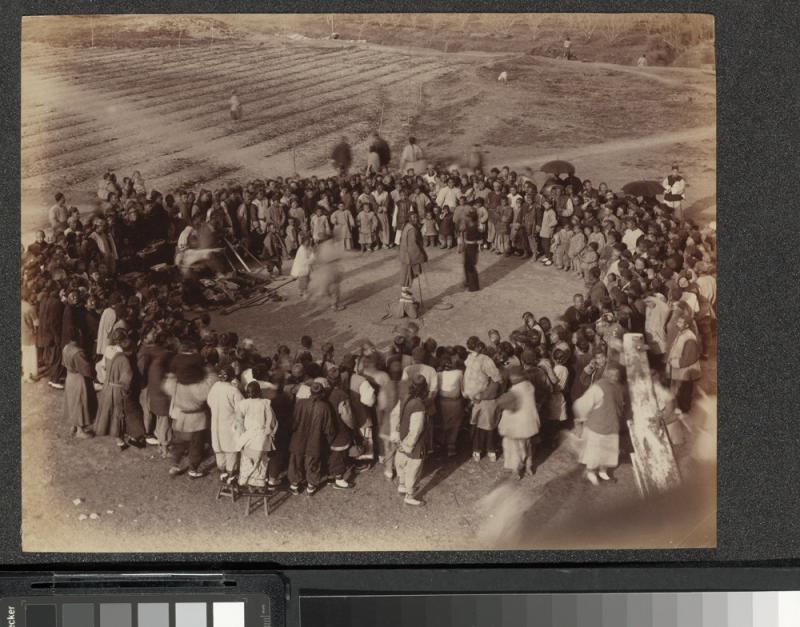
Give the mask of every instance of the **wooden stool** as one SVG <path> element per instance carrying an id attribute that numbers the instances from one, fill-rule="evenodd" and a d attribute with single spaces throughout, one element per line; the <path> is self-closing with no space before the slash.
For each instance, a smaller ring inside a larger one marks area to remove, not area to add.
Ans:
<path id="1" fill-rule="evenodd" d="M 239 498 L 240 494 L 240 488 L 236 482 L 229 483 L 225 482 L 221 482 L 215 499 L 219 500 L 224 497 L 229 498 L 234 502 Z"/>
<path id="2" fill-rule="evenodd" d="M 256 510 L 260 504 L 263 504 L 264 512 L 266 517 L 269 517 L 269 493 L 266 485 L 262 487 L 246 486 L 242 486 L 243 495 L 247 497 L 245 513 L 245 516 L 249 516 L 255 508 Z"/>

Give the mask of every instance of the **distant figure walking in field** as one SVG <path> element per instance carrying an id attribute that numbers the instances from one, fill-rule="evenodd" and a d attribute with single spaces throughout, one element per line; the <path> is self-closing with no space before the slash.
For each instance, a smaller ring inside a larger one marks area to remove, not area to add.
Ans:
<path id="1" fill-rule="evenodd" d="M 567 60 L 572 59 L 571 46 L 571 41 L 569 36 L 567 35 L 563 43 L 563 58 Z"/>
<path id="2" fill-rule="evenodd" d="M 408 138 L 408 144 L 405 146 L 401 155 L 400 168 L 400 172 L 409 175 L 414 175 L 425 170 L 424 154 L 420 146 L 416 142 L 416 140 L 414 136 Z"/>
<path id="3" fill-rule="evenodd" d="M 369 151 L 377 154 L 377 162 L 379 169 L 383 169 L 389 165 L 391 157 L 391 151 L 387 142 L 376 131 L 371 134 L 370 140 Z"/>
<path id="4" fill-rule="evenodd" d="M 230 115 L 232 120 L 237 121 L 241 118 L 242 112 L 241 103 L 237 94 L 234 92 L 231 96 L 229 101 L 230 105 Z"/>
<path id="5" fill-rule="evenodd" d="M 638 59 L 637 62 L 637 66 L 640 67 L 647 67 L 648 65 L 648 61 L 647 56 L 644 52 Z"/>
<path id="6" fill-rule="evenodd" d="M 350 167 L 352 163 L 352 154 L 350 146 L 345 137 L 342 137 L 341 141 L 334 147 L 331 156 L 331 161 L 340 176 L 348 176 Z"/>

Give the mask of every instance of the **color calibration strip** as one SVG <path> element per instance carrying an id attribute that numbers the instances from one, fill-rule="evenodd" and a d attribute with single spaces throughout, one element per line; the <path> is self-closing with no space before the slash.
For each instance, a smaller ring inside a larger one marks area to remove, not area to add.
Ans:
<path id="1" fill-rule="evenodd" d="M 800 627 L 800 591 L 778 592 L 645 593 L 573 594 L 521 594 L 378 596 L 303 596 L 300 605 L 301 627 L 459 627 Z"/>
<path id="2" fill-rule="evenodd" d="M 214 601 L 160 602 L 150 599 L 140 602 L 90 602 L 78 600 L 53 603 L 51 597 L 46 600 L 31 598 L 16 603 L 8 600 L 4 603 L 6 612 L 4 627 L 256 627 L 269 627 L 269 605 L 263 602 L 249 609 L 244 601 Z"/>

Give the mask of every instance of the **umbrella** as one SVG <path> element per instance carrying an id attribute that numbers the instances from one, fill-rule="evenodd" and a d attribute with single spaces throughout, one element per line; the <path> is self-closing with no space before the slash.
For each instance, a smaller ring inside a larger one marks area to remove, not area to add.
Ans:
<path id="1" fill-rule="evenodd" d="M 567 173 L 571 175 L 575 173 L 575 166 L 568 162 L 561 160 L 554 160 L 547 162 L 540 167 L 541 171 L 558 175 L 558 174 Z"/>
<path id="2" fill-rule="evenodd" d="M 651 180 L 641 180 L 628 183 L 623 186 L 622 190 L 625 194 L 636 197 L 654 197 L 664 193 L 664 188 L 660 182 Z"/>

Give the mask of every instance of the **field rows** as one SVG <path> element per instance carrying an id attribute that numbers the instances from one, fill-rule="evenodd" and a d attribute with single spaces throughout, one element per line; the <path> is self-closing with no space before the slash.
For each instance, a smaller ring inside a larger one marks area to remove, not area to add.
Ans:
<path id="1" fill-rule="evenodd" d="M 168 68 L 172 66 L 145 66 L 141 68 L 133 75 L 127 75 L 122 79 L 109 79 L 104 81 L 103 88 L 110 96 L 118 97 L 131 96 L 135 97 L 141 94 L 143 89 L 139 83 L 131 88 L 130 83 L 137 83 L 140 76 L 157 76 L 159 81 L 147 88 L 151 90 L 171 91 L 175 89 L 176 84 L 184 84 L 201 80 L 210 82 L 215 80 L 222 81 L 228 79 L 227 75 L 221 74 L 216 76 L 210 75 L 208 65 L 188 71 L 184 70 L 178 73 L 178 80 L 172 81 L 169 76 L 163 75 L 164 67 Z M 285 55 L 290 58 L 290 63 L 274 66 L 275 70 L 290 68 L 295 61 L 309 59 L 320 59 L 319 55 L 299 53 L 295 55 Z M 84 86 L 87 78 L 86 74 L 91 69 L 83 68 L 84 73 L 74 78 L 70 76 L 60 77 L 62 81 Z M 25 98 L 38 96 L 38 91 L 44 91 L 46 96 L 50 95 L 45 88 L 39 90 L 33 89 L 24 89 Z M 237 67 L 229 60 L 221 60 L 216 65 L 223 67 Z M 42 119 L 24 119 L 23 127 L 27 124 L 35 124 Z M 121 83 L 129 85 L 119 89 L 109 89 L 109 86 Z M 96 77 L 92 72 L 91 80 L 96 83 Z M 257 67 L 253 73 L 259 72 Z"/>
<path id="2" fill-rule="evenodd" d="M 162 90 L 152 90 L 149 94 L 157 94 L 133 100 L 125 99 L 126 105 L 134 105 L 138 102 L 148 102 L 151 104 L 135 107 L 141 114 L 162 115 L 179 114 L 181 119 L 192 118 L 197 120 L 200 114 L 192 114 L 193 110 L 201 109 L 204 113 L 217 118 L 227 107 L 226 97 L 230 92 L 230 84 L 246 81 L 252 82 L 250 78 L 239 79 L 221 87 L 214 86 L 201 88 L 202 91 L 180 89 L 180 84 L 175 91 L 166 93 Z M 273 80 L 258 83 L 259 87 L 257 91 L 249 91 L 243 101 L 244 106 L 248 105 L 248 99 L 279 86 L 311 82 L 318 76 L 329 72 L 326 67 L 314 72 L 302 71 L 296 81 L 282 81 L 279 75 Z M 33 136 L 42 135 L 44 140 L 29 142 L 27 132 L 23 154 L 26 149 L 37 148 L 49 142 L 49 132 L 59 129 L 47 128 L 35 132 Z M 86 121 L 76 124 L 68 125 L 62 128 L 69 128 L 70 132 L 62 135 L 62 143 L 73 137 L 80 137 L 84 135 L 84 129 L 80 128 Z M 79 96 L 72 103 L 91 105 L 94 95 Z M 201 101 L 201 104 L 186 106 L 187 97 Z M 292 70 L 300 72 L 305 64 L 290 66 Z M 280 74 L 286 70 L 274 70 Z M 54 95 L 59 96 L 58 89 Z M 116 122 L 111 125 L 117 127 Z"/>
<path id="3" fill-rule="evenodd" d="M 359 143 L 383 119 L 381 111 L 393 97 L 408 99 L 413 109 L 418 85 L 453 69 L 437 55 L 416 56 L 352 47 L 340 48 L 232 46 L 217 50 L 206 49 L 187 55 L 177 51 L 118 51 L 59 58 L 37 57 L 24 84 L 23 187 L 27 190 L 60 188 L 67 192 L 92 189 L 100 173 L 108 168 L 126 173 L 139 168 L 149 181 L 166 189 L 191 182 L 213 182 L 235 174 L 266 176 L 265 168 L 287 174 L 287 155 L 298 153 L 298 167 L 324 163 L 332 145 L 344 134 Z M 235 89 L 241 98 L 246 116 L 234 125 L 227 116 L 227 99 Z"/>
<path id="4" fill-rule="evenodd" d="M 260 128 L 265 120 L 273 124 L 290 117 L 294 118 L 330 105 L 336 105 L 373 88 L 369 85 L 360 89 L 354 88 L 365 80 L 373 80 L 395 71 L 395 66 L 375 61 L 367 67 L 350 69 L 344 77 L 338 75 L 321 82 L 317 82 L 314 87 L 329 83 L 336 83 L 336 89 L 325 92 L 326 96 L 312 100 L 310 106 L 297 108 L 291 103 L 268 108 L 263 100 L 259 103 L 264 105 L 264 109 L 246 124 L 236 126 L 237 136 L 243 132 Z M 96 142 L 92 139 L 84 140 L 79 137 L 78 142 L 84 142 L 76 146 L 58 144 L 53 150 L 39 151 L 34 162 L 29 164 L 24 161 L 26 175 L 36 175 L 66 167 L 76 150 L 102 144 L 95 155 L 95 159 L 103 159 L 114 154 L 119 149 L 112 140 L 104 139 Z M 214 111 L 204 115 L 190 115 L 192 127 L 204 128 L 204 121 L 210 115 L 219 121 L 220 111 L 218 106 L 211 105 Z M 261 134 L 241 143 L 241 147 L 251 147 L 273 136 L 269 132 L 265 135 Z M 271 100 L 283 100 L 287 94 L 308 89 L 307 85 L 293 90 L 288 90 L 276 96 Z M 212 141 L 228 135 L 227 129 L 218 129 L 219 135 L 204 138 L 205 141 Z M 119 135 L 124 135 L 122 126 L 112 121 L 113 131 Z M 410 71 L 416 71 L 425 66 L 418 66 Z M 343 111 L 340 106 L 336 113 Z"/>
<path id="5" fill-rule="evenodd" d="M 42 73 L 48 73 L 52 76 L 61 76 L 66 71 L 79 64 L 95 67 L 108 67 L 118 62 L 130 65 L 139 63 L 143 60 L 160 59 L 169 56 L 175 59 L 182 56 L 181 62 L 198 61 L 211 57 L 229 56 L 230 51 L 245 52 L 285 50 L 288 46 L 264 46 L 240 44 L 214 48 L 210 47 L 200 51 L 196 49 L 167 50 L 161 49 L 143 49 L 134 53 L 129 49 L 119 50 L 98 48 L 64 52 L 62 49 L 37 49 L 29 51 L 23 50 L 24 63 L 26 67 Z"/>
<path id="6" fill-rule="evenodd" d="M 394 71 L 396 65 L 400 62 L 390 65 L 376 61 L 367 66 L 359 67 L 348 67 L 348 71 L 340 70 L 338 74 L 332 74 L 324 69 L 318 71 L 328 73 L 329 79 L 322 81 L 316 80 L 316 73 L 307 79 L 304 72 L 296 82 L 292 89 L 285 89 L 286 85 L 292 83 L 284 81 L 280 92 L 270 97 L 262 98 L 262 94 L 275 93 L 273 88 L 279 81 L 265 82 L 260 89 L 249 94 L 257 105 L 264 108 L 260 112 L 250 106 L 246 124 L 236 125 L 239 132 L 257 128 L 264 122 L 272 122 L 285 116 L 282 112 L 293 107 L 292 102 L 272 108 L 267 107 L 272 103 L 282 102 L 288 96 L 311 87 L 321 88 L 333 82 L 337 89 L 325 93 L 336 93 L 373 76 L 373 72 L 383 70 L 379 75 Z M 62 154 L 66 154 L 107 141 L 104 137 L 98 141 L 85 136 L 80 130 L 73 130 L 72 135 L 62 135 L 57 146 L 45 151 L 36 151 L 36 161 L 43 159 L 52 161 Z M 219 121 L 221 110 L 218 102 L 212 102 L 207 104 L 183 109 L 178 105 L 157 113 L 179 113 L 182 117 L 179 121 L 191 120 L 193 126 L 203 126 L 205 122 Z M 98 131 L 107 129 L 120 135 L 120 126 L 124 124 L 124 119 L 113 119 L 106 125 L 98 125 L 93 121 L 92 136 Z M 40 143 L 27 144 L 27 137 L 23 147 L 23 158 L 29 157 L 28 153 L 42 144 Z M 157 101 L 151 107 L 137 108 L 137 113 L 146 113 L 151 108 L 161 108 Z M 248 146 L 258 143 L 260 139 L 250 139 L 243 145 Z M 331 98 L 327 97 L 315 100 L 319 104 L 330 102 Z M 94 95 L 86 95 L 87 105 L 95 100 Z M 38 173 L 42 168 L 28 171 L 32 174 Z M 169 100 L 167 107 L 171 102 L 170 95 L 160 98 Z M 52 167 L 61 167 L 60 163 L 54 162 Z M 355 76 L 355 80 L 344 81 Z"/>
<path id="7" fill-rule="evenodd" d="M 354 66 L 364 58 L 396 62 L 392 57 L 377 57 L 373 54 L 360 53 L 353 55 L 346 59 L 332 58 L 320 63 L 313 59 L 296 65 L 287 65 L 264 72 L 257 68 L 236 77 L 229 76 L 226 82 L 218 85 L 213 82 L 184 90 L 182 86 L 191 80 L 172 85 L 172 89 L 168 92 L 155 86 L 140 92 L 139 96 L 133 99 L 125 99 L 129 103 L 143 102 L 147 103 L 137 109 L 143 113 L 158 114 L 180 113 L 185 116 L 210 115 L 216 118 L 232 90 L 240 86 L 255 85 L 256 89 L 243 92 L 242 99 L 245 106 L 251 101 L 258 103 L 262 94 L 277 87 L 279 94 L 292 93 L 296 89 L 288 90 L 287 86 L 298 88 L 304 84 L 313 82 L 318 77 L 330 74 L 330 66 L 337 70 L 336 63 L 340 73 L 344 72 L 341 66 L 347 67 Z M 34 147 L 44 142 L 30 139 L 38 134 L 56 130 L 51 127 L 23 130 L 29 147 Z M 285 74 L 297 74 L 297 78 L 286 80 Z M 189 99 L 197 101 L 197 105 L 185 105 Z M 93 96 L 89 95 L 85 98 L 90 104 Z M 81 131 L 77 128 L 73 128 L 75 135 Z M 265 77 L 273 77 L 267 80 L 257 80 Z M 153 98 L 152 93 L 160 94 Z M 310 64 L 312 69 L 306 69 Z"/>

